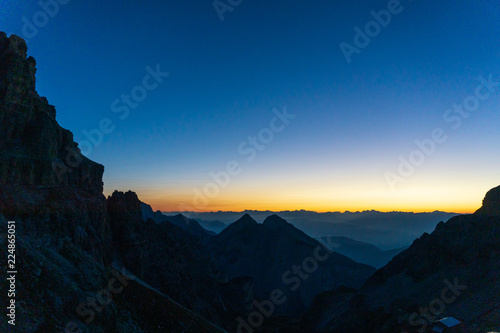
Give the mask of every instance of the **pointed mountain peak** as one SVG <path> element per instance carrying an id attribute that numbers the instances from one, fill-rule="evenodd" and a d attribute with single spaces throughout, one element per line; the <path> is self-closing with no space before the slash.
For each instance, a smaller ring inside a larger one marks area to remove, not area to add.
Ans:
<path id="1" fill-rule="evenodd" d="M 248 214 L 244 214 L 242 217 L 235 222 L 231 224 L 219 233 L 218 236 L 219 239 L 224 239 L 233 237 L 237 235 L 243 230 L 247 228 L 254 228 L 258 226 L 258 223 Z"/>
<path id="2" fill-rule="evenodd" d="M 244 224 L 253 225 L 258 223 L 247 213 L 248 214 L 245 214 L 239 219 L 235 222 L 233 223 L 236 224 Z"/>
<path id="3" fill-rule="evenodd" d="M 273 228 L 278 228 L 285 227 L 290 225 L 291 226 L 287 221 L 275 214 L 274 214 L 270 216 L 269 216 L 264 220 L 263 225 Z"/>

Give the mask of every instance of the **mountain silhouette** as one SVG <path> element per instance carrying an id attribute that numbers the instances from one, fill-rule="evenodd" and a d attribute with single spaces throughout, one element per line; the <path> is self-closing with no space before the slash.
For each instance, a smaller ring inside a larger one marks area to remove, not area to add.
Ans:
<path id="1" fill-rule="evenodd" d="M 107 199 L 103 193 L 103 166 L 83 156 L 71 132 L 57 124 L 55 107 L 36 92 L 36 61 L 27 55 L 27 46 L 22 38 L 0 32 L 0 244 L 5 250 L 13 237 L 8 236 L 7 221 L 16 221 L 17 299 L 16 332 L 128 332 L 219 333 L 241 331 L 242 320 L 255 317 L 278 293 L 283 302 L 273 305 L 272 312 L 255 332 L 428 332 L 442 317 L 454 317 L 462 323 L 455 331 L 466 332 L 498 331 L 500 320 L 500 186 L 490 190 L 484 198 L 482 207 L 470 215 L 460 215 L 436 224 L 430 218 L 452 214 L 437 212 L 425 216 L 425 227 L 433 223 L 434 231 L 422 234 L 412 244 L 379 269 L 355 261 L 333 249 L 354 255 L 380 252 L 376 246 L 340 237 L 323 240 L 327 246 L 312 238 L 285 219 L 271 212 L 261 224 L 246 213 L 216 235 L 204 229 L 199 222 L 180 214 L 167 216 L 141 201 L 135 192 L 114 191 Z M 340 215 L 350 223 L 335 225 L 352 231 L 361 230 L 384 214 L 379 212 L 363 212 Z M 413 214 L 394 213 L 376 233 L 398 230 L 387 238 L 390 243 L 403 232 L 395 226 Z M 11 288 L 6 267 L 0 270 L 0 286 L 3 292 Z M 313 228 L 330 230 L 331 222 L 315 221 Z M 0 316 L 0 331 L 6 330 L 8 317 Z M 419 216 L 412 221 L 419 231 L 423 222 Z M 310 212 L 284 212 L 307 217 Z M 223 223 L 214 225 L 222 229 Z"/>
<path id="2" fill-rule="evenodd" d="M 60 127 L 56 120 L 55 108 L 48 103 L 47 99 L 38 95 L 35 89 L 35 60 L 27 55 L 27 46 L 22 38 L 0 32 L 0 230 L 3 236 L 7 234 L 7 220 L 16 222 L 16 260 L 19 266 L 17 277 L 18 282 L 16 332 L 48 332 L 71 331 L 112 332 L 164 331 L 175 332 L 225 332 L 212 322 L 223 322 L 224 309 L 215 315 L 217 307 L 223 308 L 218 290 L 224 287 L 213 276 L 210 270 L 204 270 L 208 263 L 197 249 L 198 243 L 180 228 L 167 224 L 160 228 L 153 222 L 148 223 L 142 220 L 139 201 L 133 193 L 117 193 L 107 201 L 103 193 L 103 166 L 83 156 L 71 132 Z M 156 272 L 153 265 L 160 262 L 163 266 L 162 273 L 169 275 L 170 291 L 148 275 Z M 8 290 L 6 270 L 1 269 L 1 290 Z M 132 268 L 138 279 L 130 278 L 121 271 L 126 267 Z M 8 317 L 4 315 L 0 317 L 0 331 L 6 331 Z M 7 248 L 7 236 L 0 238 L 1 248 Z M 172 290 L 174 285 L 178 288 L 178 298 Z M 149 279 L 148 284 L 137 282 Z M 179 299 L 174 301 L 168 293 Z M 211 303 L 214 294 L 216 304 Z"/>
<path id="3" fill-rule="evenodd" d="M 288 315 L 292 316 L 303 313 L 317 293 L 343 285 L 353 287 L 360 287 L 367 277 L 375 271 L 373 267 L 358 263 L 340 254 L 330 251 L 320 243 L 307 235 L 276 215 L 268 216 L 262 224 L 257 223 L 249 214 L 245 214 L 238 220 L 230 225 L 214 238 L 211 249 L 217 269 L 227 274 L 229 278 L 244 276 L 251 277 L 254 281 L 254 293 L 257 299 L 266 299 L 274 289 L 281 289 L 287 298 L 287 302 L 276 308 L 276 314 Z M 314 257 L 320 253 L 322 261 Z"/>
<path id="4" fill-rule="evenodd" d="M 455 216 L 446 222 L 440 222 L 431 234 L 426 233 L 414 241 L 410 247 L 394 257 L 389 263 L 375 272 L 363 285 L 359 291 L 330 292 L 318 295 L 305 318 L 306 326 L 313 327 L 315 332 L 402 332 L 428 332 L 436 320 L 445 317 L 456 317 L 462 322 L 460 332 L 484 332 L 498 330 L 500 323 L 499 317 L 500 303 L 500 285 L 497 280 L 500 273 L 500 217 L 497 210 L 500 205 L 499 186 L 486 193 L 483 205 L 475 214 Z M 325 303 L 331 304 L 325 307 Z"/>
<path id="5" fill-rule="evenodd" d="M 144 220 L 153 219 L 157 223 L 162 223 L 166 221 L 171 223 L 180 227 L 192 235 L 204 238 L 215 235 L 215 233 L 211 231 L 206 230 L 200 225 L 198 221 L 190 219 L 181 214 L 179 214 L 172 216 L 165 215 L 159 211 L 154 212 L 151 206 L 145 203 L 141 202 L 141 206 L 142 216 Z"/>

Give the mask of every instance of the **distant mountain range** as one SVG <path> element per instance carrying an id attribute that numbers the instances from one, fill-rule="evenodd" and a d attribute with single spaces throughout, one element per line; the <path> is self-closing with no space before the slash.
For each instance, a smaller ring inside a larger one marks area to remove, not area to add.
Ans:
<path id="1" fill-rule="evenodd" d="M 396 255 L 408 247 L 403 247 L 396 249 L 383 251 L 373 244 L 359 241 L 342 236 L 323 236 L 315 238 L 320 242 L 332 250 L 344 255 L 357 262 L 380 268 L 386 264 Z M 151 218 L 158 223 L 168 220 L 170 222 L 181 227 L 193 235 L 202 236 L 208 234 L 213 235 L 226 229 L 227 225 L 219 221 L 209 221 L 197 219 L 189 219 L 180 213 L 173 216 L 166 215 L 160 211 L 153 212 L 153 209 L 148 205 L 142 202 L 143 219 Z M 391 215 L 388 221 L 383 221 L 378 223 L 391 223 Z M 368 212 L 373 216 L 381 213 L 380 212 Z M 226 214 L 232 215 L 235 213 L 231 212 Z M 258 212 L 259 216 L 263 212 Z M 228 226 L 233 226 L 230 222 Z M 275 213 L 271 215 L 277 216 Z M 313 212 L 308 213 L 317 214 Z"/>
<path id="2" fill-rule="evenodd" d="M 177 214 L 172 216 L 166 215 L 158 211 L 154 212 L 151 206 L 145 203 L 141 202 L 141 206 L 142 218 L 146 221 L 150 219 L 157 223 L 162 223 L 167 221 L 182 228 L 193 236 L 204 237 L 211 235 L 212 236 L 216 234 L 215 232 L 207 230 L 200 225 L 196 220 L 189 219 L 181 214 Z"/>
<path id="3" fill-rule="evenodd" d="M 249 214 L 258 221 L 263 221 L 266 217 L 275 214 L 285 219 L 290 223 L 310 236 L 315 238 L 330 235 L 342 236 L 372 244 L 383 250 L 389 250 L 407 247 L 418 237 L 423 233 L 432 231 L 437 221 L 444 221 L 459 214 L 435 211 L 430 213 L 384 212 L 373 211 L 353 212 L 343 212 L 320 213 L 309 211 L 300 210 L 298 211 L 283 211 L 279 212 L 265 211 L 217 212 L 198 213 L 194 212 L 168 212 L 164 214 L 171 215 L 180 213 L 189 218 L 197 221 L 207 229 L 219 233 L 223 228 L 223 224 L 227 225 L 235 221 L 244 214 Z"/>
<path id="4" fill-rule="evenodd" d="M 416 239 L 410 247 L 399 254 L 367 280 L 359 291 L 342 291 L 319 294 L 304 319 L 305 327 L 313 326 L 316 332 L 430 332 L 436 320 L 445 317 L 453 317 L 462 323 L 452 332 L 487 332 L 500 329 L 500 284 L 498 280 L 500 273 L 500 186 L 488 192 L 482 206 L 475 214 L 452 217 L 447 223 L 440 222 L 431 234 L 424 233 L 420 238 Z"/>
<path id="5" fill-rule="evenodd" d="M 450 214 L 438 212 L 426 214 L 367 212 L 341 213 L 282 212 L 284 216 L 255 214 L 264 222 L 259 223 L 247 214 L 240 214 L 232 220 L 224 220 L 224 213 L 193 216 L 174 214 L 166 216 L 140 201 L 136 193 L 115 191 L 107 199 L 103 194 L 103 166 L 84 157 L 70 132 L 57 124 L 55 108 L 35 91 L 35 60 L 27 55 L 27 45 L 21 38 L 0 32 L 0 247 L 10 250 L 15 239 L 15 273 L 8 273 L 4 265 L 0 271 L 0 290 L 15 289 L 15 308 L 0 317 L 0 332 L 84 332 L 261 333 L 304 333 L 357 332 L 362 333 L 427 332 L 444 323 L 458 323 L 449 332 L 487 332 L 500 330 L 500 186 L 486 193 L 482 207 L 474 214 L 451 217 L 446 223 L 438 221 Z M 385 262 L 393 253 L 380 250 L 381 245 L 405 244 L 412 233 L 429 228 L 433 229 L 422 233 L 404 250 L 379 269 L 357 262 L 338 252 L 348 253 L 359 261 Z M 1 292 L 3 305 L 11 302 L 7 292 Z M 203 225 L 221 229 L 218 234 L 205 230 Z M 15 222 L 15 238 L 7 225 Z M 382 241 L 366 243 L 374 237 L 382 237 Z M 309 226 L 307 234 L 298 225 Z M 323 244 L 310 236 L 320 237 Z"/>

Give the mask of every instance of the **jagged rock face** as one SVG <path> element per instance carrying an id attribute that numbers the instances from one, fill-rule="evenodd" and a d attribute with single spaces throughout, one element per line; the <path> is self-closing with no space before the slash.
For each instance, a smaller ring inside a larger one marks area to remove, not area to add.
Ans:
<path id="1" fill-rule="evenodd" d="M 20 139 L 22 135 L 22 130 L 28 122 L 36 117 L 35 112 L 36 103 L 45 102 L 47 100 L 40 100 L 38 95 L 35 90 L 35 81 L 36 63 L 33 57 L 26 59 L 27 55 L 27 47 L 24 41 L 20 38 L 14 35 L 9 38 L 4 34 L 0 32 L 0 73 L 2 76 L 0 83 L 0 97 L 3 102 L 2 108 L 4 109 L 0 117 L 0 128 L 6 139 L 11 140 Z M 50 115 L 55 119 L 55 112 L 52 107 L 53 114 Z"/>
<path id="2" fill-rule="evenodd" d="M 110 231 L 106 221 L 105 198 L 102 194 L 103 188 L 102 178 L 104 167 L 85 158 L 80 152 L 71 132 L 60 127 L 55 118 L 55 108 L 48 103 L 47 99 L 38 95 L 35 89 L 35 60 L 31 57 L 27 58 L 27 47 L 24 40 L 14 35 L 7 39 L 6 33 L 0 32 L 0 184 L 0 211 L 7 219 L 25 221 L 19 224 L 24 233 L 35 233 L 41 237 L 50 234 L 52 239 L 67 236 L 78 246 L 92 254 L 100 263 L 109 259 L 110 243 Z"/>
<path id="3" fill-rule="evenodd" d="M 475 213 L 478 214 L 492 216 L 500 216 L 500 186 L 490 190 L 486 195 L 483 201 L 482 207 Z"/>
<path id="4" fill-rule="evenodd" d="M 241 276 L 247 276 L 254 279 L 254 293 L 257 300 L 264 300 L 269 299 L 271 292 L 276 289 L 281 289 L 288 300 L 276 307 L 275 314 L 280 315 L 294 316 L 302 314 L 309 305 L 316 294 L 343 285 L 354 287 L 358 287 L 375 271 L 374 267 L 358 263 L 336 252 L 329 253 L 321 244 L 276 215 L 268 217 L 263 224 L 259 224 L 247 214 L 240 219 L 223 230 L 219 235 L 215 236 L 211 250 L 213 254 L 218 269 L 228 275 L 229 279 Z M 298 273 L 294 267 L 300 267 Z"/>
<path id="5" fill-rule="evenodd" d="M 110 221 L 113 237 L 115 242 L 115 246 L 119 246 L 128 247 L 127 241 L 134 241 L 134 235 L 130 235 L 133 231 L 144 224 L 142 218 L 142 213 L 139 199 L 135 193 L 130 191 L 125 193 L 123 192 L 115 191 L 112 196 L 108 197 L 106 204 L 107 210 L 110 217 Z"/>
<path id="6" fill-rule="evenodd" d="M 17 318 L 15 332 L 149 332 L 157 330 L 173 332 L 223 332 L 209 322 L 166 297 L 135 282 L 130 282 L 124 290 L 114 295 L 114 302 L 101 304 L 96 293 L 106 289 L 116 276 L 109 264 L 112 258 L 112 233 L 107 214 L 102 179 L 104 167 L 84 157 L 73 140 L 72 133 L 60 127 L 55 119 L 55 108 L 35 92 L 35 60 L 27 55 L 26 43 L 17 36 L 8 37 L 0 31 L 0 246 L 7 249 L 7 220 L 16 220 L 16 258 L 20 269 L 17 276 Z M 115 205 L 112 211 L 115 222 L 123 219 L 125 227 L 141 215 L 134 205 L 136 196 L 129 194 L 123 205 Z M 0 290 L 7 290 L 6 269 L 0 270 Z M 128 230 L 116 222 L 113 229 L 124 231 L 118 239 L 126 238 Z M 0 331 L 7 327 L 7 318 L 4 314 L 0 319 Z M 89 318 L 88 313 L 93 313 L 95 317 Z"/>
<path id="7" fill-rule="evenodd" d="M 215 323 L 223 326 L 234 319 L 234 315 L 244 311 L 248 302 L 246 295 L 251 292 L 251 285 L 246 281 L 242 283 L 231 282 L 226 285 L 213 268 L 213 263 L 200 238 L 192 235 L 178 226 L 172 224 L 166 220 L 158 223 L 151 219 L 144 221 L 143 216 L 144 205 L 134 192 L 121 192 L 115 191 L 107 200 L 107 209 L 109 213 L 115 249 L 119 260 L 129 269 L 140 278 L 178 302 Z"/>

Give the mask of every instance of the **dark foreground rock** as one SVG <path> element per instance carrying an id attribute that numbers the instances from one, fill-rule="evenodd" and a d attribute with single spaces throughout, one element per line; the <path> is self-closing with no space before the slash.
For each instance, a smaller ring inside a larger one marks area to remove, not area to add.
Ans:
<path id="1" fill-rule="evenodd" d="M 0 315 L 0 332 L 219 332 L 223 331 L 198 314 L 168 297 L 131 280 L 126 286 L 116 281 L 122 275 L 110 266 L 116 258 L 136 259 L 120 253 L 124 241 L 132 237 L 127 228 L 113 240 L 113 235 L 120 231 L 120 223 L 109 217 L 103 192 L 103 166 L 84 157 L 75 143 L 71 132 L 60 127 L 57 122 L 55 108 L 35 91 L 35 60 L 27 55 L 26 43 L 21 38 L 0 33 L 0 247 L 7 249 L 7 221 L 16 221 L 16 263 L 18 271 L 16 278 L 16 326 L 7 325 L 8 316 Z M 1 291 L 8 290 L 5 262 L 0 269 Z M 172 258 L 185 254 L 187 249 L 177 246 L 168 253 Z M 1 292 L 2 307 L 7 305 L 7 293 Z M 146 249 L 138 249 L 140 254 L 149 253 Z M 193 309 L 199 305 L 192 303 Z M 124 224 L 127 216 L 124 212 Z"/>

